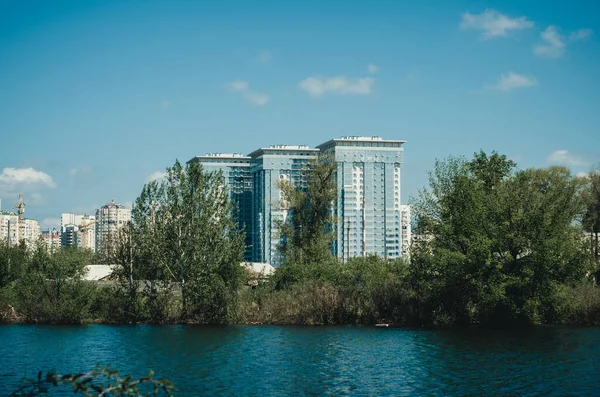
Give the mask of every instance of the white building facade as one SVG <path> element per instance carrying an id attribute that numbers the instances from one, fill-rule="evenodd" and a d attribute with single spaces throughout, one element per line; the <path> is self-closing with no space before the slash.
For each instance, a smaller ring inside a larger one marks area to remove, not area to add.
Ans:
<path id="1" fill-rule="evenodd" d="M 119 229 L 127 224 L 131 221 L 131 209 L 129 209 L 124 206 L 111 201 L 111 203 L 105 205 L 96 211 L 95 246 L 97 253 L 103 249 L 112 249 L 117 242 L 118 234 Z"/>

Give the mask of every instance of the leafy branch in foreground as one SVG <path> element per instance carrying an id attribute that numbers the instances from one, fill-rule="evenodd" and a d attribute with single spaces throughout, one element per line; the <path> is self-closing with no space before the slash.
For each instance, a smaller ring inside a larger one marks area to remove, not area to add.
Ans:
<path id="1" fill-rule="evenodd" d="M 44 376 L 42 371 L 38 372 L 37 380 L 29 379 L 24 381 L 24 385 L 16 391 L 12 393 L 10 397 L 31 397 L 49 393 L 50 388 L 71 385 L 74 393 L 80 393 L 86 397 L 119 396 L 127 396 L 131 397 L 144 396 L 172 396 L 176 388 L 168 379 L 154 379 L 154 372 L 150 370 L 148 376 L 136 379 L 129 374 L 122 378 L 118 376 L 118 370 L 98 365 L 95 369 L 83 374 L 69 374 L 61 375 L 51 370 Z"/>

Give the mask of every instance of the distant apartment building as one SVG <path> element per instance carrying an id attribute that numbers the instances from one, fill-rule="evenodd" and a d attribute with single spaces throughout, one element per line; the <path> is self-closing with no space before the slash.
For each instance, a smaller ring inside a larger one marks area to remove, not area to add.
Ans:
<path id="1" fill-rule="evenodd" d="M 6 211 L 0 211 L 0 235 L 1 243 L 9 245 L 18 245 L 18 217 L 15 213 Z"/>
<path id="2" fill-rule="evenodd" d="M 241 230 L 244 230 L 246 234 L 246 249 L 244 253 L 244 258 L 247 262 L 252 260 L 252 242 L 251 219 L 252 197 L 252 180 L 250 172 L 250 157 L 239 154 L 213 153 L 209 153 L 202 156 L 197 156 L 188 161 L 188 163 L 196 162 L 200 163 L 205 171 L 210 172 L 215 172 L 222 171 L 225 185 L 227 185 L 231 199 L 235 207 L 235 218 Z"/>
<path id="3" fill-rule="evenodd" d="M 408 257 L 410 253 L 410 247 L 412 243 L 411 215 L 410 205 L 401 204 L 400 207 L 401 229 L 401 255 Z"/>
<path id="4" fill-rule="evenodd" d="M 287 220 L 289 214 L 279 186 L 281 180 L 287 180 L 301 188 L 307 188 L 303 171 L 309 162 L 323 155 L 330 156 L 336 164 L 337 201 L 333 207 L 336 237 L 332 248 L 334 255 L 343 260 L 373 254 L 392 260 L 408 254 L 411 241 L 410 207 L 401 203 L 401 169 L 403 162 L 403 140 L 385 140 L 379 137 L 343 137 L 330 140 L 314 148 L 306 146 L 274 145 L 258 149 L 246 156 L 225 154 L 209 154 L 193 158 L 188 162 L 199 161 L 207 171 L 222 170 L 232 198 L 239 208 L 237 219 L 246 231 L 246 260 L 281 265 L 278 249 L 281 239 L 279 225 Z"/>
<path id="5" fill-rule="evenodd" d="M 86 248 L 95 251 L 96 247 L 95 241 L 96 239 L 96 219 L 94 215 L 67 213 L 61 213 L 61 245 L 67 247 L 73 247 Z"/>
<path id="6" fill-rule="evenodd" d="M 401 166 L 403 162 L 403 145 L 406 141 L 396 140 L 384 140 L 379 137 L 362 137 L 351 136 L 331 140 L 317 146 L 322 155 L 332 154 L 337 166 L 337 201 L 335 211 L 337 222 L 337 237 L 334 247 L 334 254 L 345 261 L 350 258 L 375 254 L 383 258 L 392 259 L 400 257 L 403 251 L 401 192 Z"/>
<path id="7" fill-rule="evenodd" d="M 61 246 L 61 231 L 53 228 L 51 229 L 41 231 L 41 236 L 49 252 L 51 252 L 57 249 Z"/>
<path id="8" fill-rule="evenodd" d="M 0 211 L 0 238 L 4 244 L 13 245 L 17 245 L 21 240 L 25 240 L 27 244 L 34 244 L 38 242 L 41 234 L 39 224 L 37 220 L 29 219 L 23 219 L 19 222 L 19 216 L 12 212 Z"/>
<path id="9" fill-rule="evenodd" d="M 281 260 L 278 256 L 278 248 L 281 238 L 279 225 L 286 220 L 288 214 L 279 185 L 280 181 L 287 180 L 296 186 L 306 187 L 306 181 L 302 171 L 311 159 L 317 159 L 318 149 L 313 149 L 303 145 L 273 145 L 268 147 L 259 149 L 249 154 L 251 167 L 252 183 L 252 232 L 253 262 L 270 263 L 276 265 L 281 264 Z"/>
<path id="10" fill-rule="evenodd" d="M 119 229 L 127 224 L 131 219 L 131 209 L 129 209 L 124 206 L 111 201 L 112 202 L 103 206 L 96 211 L 95 234 L 96 232 L 95 243 L 96 251 L 99 252 L 105 249 L 113 250 L 117 242 L 118 234 Z"/>

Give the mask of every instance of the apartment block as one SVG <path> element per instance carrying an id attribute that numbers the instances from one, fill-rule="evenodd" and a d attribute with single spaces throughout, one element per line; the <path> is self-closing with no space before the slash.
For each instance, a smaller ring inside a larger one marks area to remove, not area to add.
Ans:
<path id="1" fill-rule="evenodd" d="M 244 230 L 246 234 L 246 249 L 244 253 L 244 258 L 247 262 L 252 260 L 252 232 L 251 228 L 252 190 L 252 180 L 250 172 L 250 157 L 239 154 L 215 153 L 208 153 L 203 156 L 197 156 L 188 161 L 188 163 L 199 162 L 205 171 L 210 172 L 222 172 L 225 183 L 229 189 L 230 197 L 235 207 L 235 217 L 241 230 Z"/>
<path id="2" fill-rule="evenodd" d="M 401 256 L 403 250 L 401 196 L 401 166 L 403 162 L 403 145 L 406 141 L 396 140 L 384 140 L 379 137 L 348 136 L 337 139 L 333 139 L 317 146 L 322 155 L 332 155 L 337 165 L 336 183 L 338 196 L 335 211 L 337 222 L 337 237 L 334 247 L 334 254 L 345 261 L 349 258 L 374 254 L 387 259 L 394 259 Z"/>
<path id="3" fill-rule="evenodd" d="M 95 230 L 96 235 L 95 240 L 95 247 L 97 252 L 100 252 L 104 249 L 113 250 L 116 245 L 118 236 L 118 230 L 127 224 L 131 219 L 131 210 L 122 205 L 115 203 L 114 200 L 103 206 L 96 211 Z"/>
<path id="4" fill-rule="evenodd" d="M 252 178 L 252 227 L 253 261 L 281 265 L 281 259 L 278 254 L 278 246 L 280 242 L 280 231 L 279 224 L 286 221 L 288 211 L 282 200 L 282 193 L 279 187 L 280 181 L 287 180 L 299 187 L 306 187 L 306 181 L 302 172 L 309 161 L 317 158 L 319 150 L 302 145 L 274 145 L 259 149 L 249 154 L 251 166 L 250 170 Z"/>
<path id="5" fill-rule="evenodd" d="M 347 136 L 337 139 L 332 139 L 314 148 L 302 145 L 273 145 L 255 150 L 247 156 L 228 154 L 209 154 L 193 158 L 188 162 L 199 161 L 207 171 L 221 170 L 231 193 L 231 198 L 238 206 L 237 219 L 246 232 L 246 260 L 280 265 L 282 261 L 277 251 L 281 240 L 279 225 L 287 220 L 289 213 L 279 187 L 282 180 L 287 180 L 301 188 L 307 188 L 303 171 L 309 162 L 323 155 L 332 157 L 336 163 L 337 202 L 331 207 L 334 212 L 336 238 L 332 247 L 334 255 L 345 261 L 351 258 L 374 254 L 390 260 L 407 255 L 411 240 L 410 221 L 410 207 L 401 203 L 401 170 L 403 162 L 404 140 L 385 140 L 380 137 Z"/>

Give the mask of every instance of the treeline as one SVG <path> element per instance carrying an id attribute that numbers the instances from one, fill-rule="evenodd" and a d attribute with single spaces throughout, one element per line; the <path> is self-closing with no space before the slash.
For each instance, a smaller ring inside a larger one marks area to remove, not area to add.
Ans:
<path id="1" fill-rule="evenodd" d="M 280 226 L 281 240 L 279 251 L 283 263 L 270 278 L 249 274 L 241 267 L 245 235 L 234 220 L 235 204 L 231 202 L 221 173 L 205 172 L 198 163 L 168 168 L 166 179 L 146 184 L 132 211 L 133 222 L 121 230 L 119 242 L 107 257 L 110 264 L 118 264 L 112 282 L 100 284 L 82 281 L 83 268 L 94 260 L 93 254 L 65 248 L 49 254 L 42 246 L 34 250 L 23 247 L 0 247 L 0 309 L 10 304 L 22 321 L 70 323 L 97 321 L 112 323 L 160 323 L 376 324 L 452 326 L 476 323 L 487 326 L 521 326 L 544 323 L 565 324 L 600 324 L 600 290 L 596 285 L 598 267 L 598 234 L 600 230 L 600 173 L 594 170 L 586 177 L 575 177 L 564 167 L 520 170 L 503 155 L 479 152 L 471 159 L 453 157 L 437 162 L 430 174 L 429 185 L 412 202 L 413 232 L 419 235 L 407 258 L 390 261 L 374 256 L 350 259 L 346 264 L 331 255 L 336 223 L 331 206 L 336 198 L 335 165 L 331 158 L 323 158 L 304 169 L 307 184 L 301 188 L 282 180 L 283 207 L 289 214 Z"/>
<path id="2" fill-rule="evenodd" d="M 600 291 L 596 285 L 598 273 L 598 234 L 600 230 L 600 172 L 592 171 L 588 177 L 575 177 L 564 167 L 518 170 L 515 163 L 495 152 L 490 155 L 480 152 L 471 159 L 453 157 L 438 162 L 430 173 L 429 184 L 412 203 L 414 232 L 420 237 L 411 247 L 410 258 L 389 262 L 377 257 L 355 258 L 344 264 L 332 257 L 329 245 L 334 239 L 333 219 L 330 204 L 335 197 L 335 165 L 327 159 L 311 166 L 307 174 L 308 189 L 298 189 L 285 181 L 281 186 L 292 217 L 282 228 L 284 265 L 266 282 L 256 289 L 247 291 L 242 313 L 247 322 L 299 324 L 368 323 L 382 322 L 399 324 L 448 326 L 478 323 L 485 326 L 521 326 L 545 323 L 600 324 Z"/>

